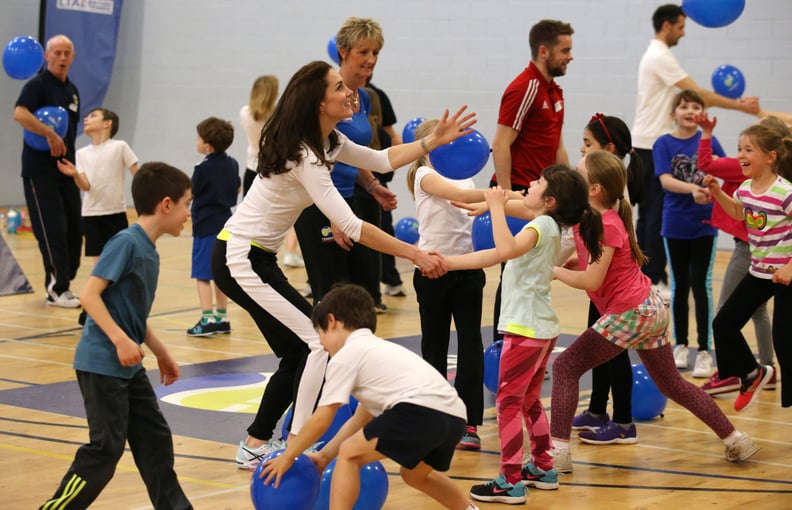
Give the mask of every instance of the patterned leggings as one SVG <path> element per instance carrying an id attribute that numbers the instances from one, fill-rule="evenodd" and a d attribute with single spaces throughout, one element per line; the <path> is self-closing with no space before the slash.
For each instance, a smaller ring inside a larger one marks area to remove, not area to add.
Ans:
<path id="1" fill-rule="evenodd" d="M 563 440 L 569 440 L 571 433 L 572 422 L 579 398 L 579 379 L 588 370 L 612 358 L 621 352 L 622 348 L 610 342 L 589 327 L 568 349 L 557 357 L 553 364 L 553 379 L 551 405 L 552 412 L 551 429 L 551 437 Z M 670 343 L 661 347 L 637 351 L 644 365 L 661 393 L 690 411 L 716 433 L 719 438 L 724 439 L 736 429 L 709 395 L 693 384 L 683 379 L 675 365 Z"/>
<path id="2" fill-rule="evenodd" d="M 530 439 L 532 457 L 536 466 L 545 470 L 552 469 L 552 458 L 548 452 L 552 447 L 548 420 L 540 397 L 544 378 L 545 369 L 557 339 L 544 340 L 506 334 L 504 336 L 499 369 L 499 382 L 496 402 L 498 417 L 499 436 L 501 445 L 501 471 L 510 483 L 515 483 L 522 479 L 521 473 L 523 452 L 523 419 Z"/>

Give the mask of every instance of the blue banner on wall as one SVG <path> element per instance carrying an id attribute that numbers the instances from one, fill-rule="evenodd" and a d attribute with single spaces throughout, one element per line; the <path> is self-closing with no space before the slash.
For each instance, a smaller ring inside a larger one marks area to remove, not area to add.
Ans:
<path id="1" fill-rule="evenodd" d="M 43 45 L 53 35 L 63 34 L 69 37 L 74 43 L 76 57 L 70 70 L 69 77 L 79 90 L 81 101 L 80 110 L 83 117 L 94 108 L 102 106 L 112 75 L 115 54 L 123 0 L 42 0 L 42 10 L 41 17 L 43 24 Z M 82 133 L 82 122 L 79 122 L 79 132 Z"/>

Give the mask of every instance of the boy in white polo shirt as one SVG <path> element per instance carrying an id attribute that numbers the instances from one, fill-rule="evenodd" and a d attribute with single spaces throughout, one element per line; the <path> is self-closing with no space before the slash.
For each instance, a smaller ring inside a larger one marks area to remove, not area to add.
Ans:
<path id="1" fill-rule="evenodd" d="M 447 471 L 456 446 L 465 431 L 466 409 L 453 387 L 430 365 L 418 355 L 403 347 L 375 336 L 376 316 L 373 300 L 368 292 L 358 285 L 346 284 L 334 287 L 314 308 L 311 319 L 323 346 L 331 355 L 318 407 L 298 435 L 290 438 L 285 453 L 266 463 L 261 475 L 265 484 L 273 481 L 277 487 L 283 474 L 289 469 L 298 455 L 315 443 L 331 424 L 338 407 L 348 403 L 351 394 L 359 401 L 356 412 L 321 451 L 309 454 L 320 472 L 337 455 L 329 503 L 332 508 L 352 508 L 358 496 L 360 487 L 359 473 L 361 466 L 387 457 L 401 465 L 401 475 L 406 483 L 429 495 L 447 508 L 454 510 L 470 510 L 478 508 L 470 502 L 464 490 L 438 471 Z"/>

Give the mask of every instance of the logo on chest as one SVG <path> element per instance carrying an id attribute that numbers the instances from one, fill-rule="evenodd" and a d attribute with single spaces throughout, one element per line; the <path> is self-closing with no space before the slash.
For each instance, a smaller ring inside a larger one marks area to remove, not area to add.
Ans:
<path id="1" fill-rule="evenodd" d="M 762 230 L 767 224 L 767 214 L 763 211 L 759 211 L 755 213 L 749 208 L 745 208 L 744 214 L 747 226 L 749 230 Z"/>

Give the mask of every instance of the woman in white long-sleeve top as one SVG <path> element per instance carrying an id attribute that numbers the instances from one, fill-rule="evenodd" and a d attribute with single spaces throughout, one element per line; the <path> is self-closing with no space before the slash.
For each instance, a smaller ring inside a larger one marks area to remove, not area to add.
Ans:
<path id="1" fill-rule="evenodd" d="M 325 62 L 316 61 L 305 65 L 291 78 L 261 136 L 258 171 L 262 178 L 257 179 L 219 236 L 213 253 L 212 270 L 216 283 L 231 299 L 249 312 L 281 364 L 268 382 L 255 419 L 248 429 L 248 437 L 240 445 L 236 461 L 241 469 L 254 469 L 260 460 L 273 449 L 272 432 L 278 420 L 294 399 L 295 403 L 291 433 L 298 434 L 301 426 L 311 414 L 321 388 L 327 356 L 310 321 L 311 306 L 287 280 L 277 264 L 277 252 L 288 232 L 304 208 L 314 204 L 352 240 L 382 252 L 409 259 L 427 275 L 437 277 L 448 271 L 442 256 L 428 253 L 395 238 L 356 217 L 331 181 L 330 172 L 336 161 L 381 172 L 390 172 L 467 133 L 475 121 L 475 113 L 464 114 L 465 106 L 450 116 L 445 112 L 433 133 L 417 141 L 378 151 L 355 144 L 335 129 L 336 124 L 353 113 L 352 91 L 346 87 L 338 72 Z"/>

